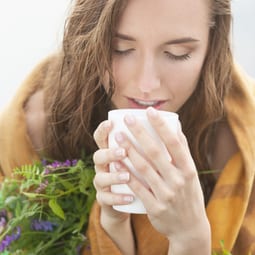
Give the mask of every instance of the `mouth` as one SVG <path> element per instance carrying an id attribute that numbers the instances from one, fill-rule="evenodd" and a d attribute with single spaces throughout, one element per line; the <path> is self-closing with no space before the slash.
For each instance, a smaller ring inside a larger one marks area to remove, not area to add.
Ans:
<path id="1" fill-rule="evenodd" d="M 160 106 L 166 101 L 164 100 L 144 100 L 132 98 L 128 98 L 128 99 L 130 102 L 132 107 L 135 108 L 145 108 L 149 107 L 160 108 Z"/>

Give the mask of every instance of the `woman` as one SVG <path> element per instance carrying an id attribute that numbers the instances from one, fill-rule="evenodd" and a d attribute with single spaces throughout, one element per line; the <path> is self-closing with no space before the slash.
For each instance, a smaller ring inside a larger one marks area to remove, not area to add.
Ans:
<path id="1" fill-rule="evenodd" d="M 24 83 L 13 102 L 1 116 L 1 137 L 0 162 L 4 175 L 9 175 L 14 166 L 23 164 L 44 156 L 56 159 L 78 158 L 83 150 L 88 154 L 94 153 L 96 175 L 94 181 L 97 192 L 97 199 L 91 212 L 88 233 L 92 250 L 85 250 L 83 254 L 169 254 L 173 255 L 194 254 L 211 254 L 211 250 L 218 250 L 222 239 L 226 248 L 237 254 L 255 253 L 255 228 L 251 220 L 254 215 L 253 188 L 255 150 L 254 91 L 252 83 L 235 66 L 230 48 L 229 37 L 231 22 L 230 0 L 180 0 L 150 0 L 108 1 L 78 0 L 74 6 L 65 31 L 62 51 L 41 63 Z M 108 148 L 107 138 L 112 126 L 107 120 L 107 112 L 113 108 L 146 108 L 149 120 L 164 142 L 173 161 L 168 162 L 155 143 L 143 129 L 140 123 L 132 116 L 126 116 L 126 124 L 145 150 L 145 156 L 140 155 L 121 132 L 115 139 L 121 147 L 116 151 Z M 127 183 L 144 204 L 148 215 L 130 215 L 115 211 L 111 205 L 132 203 L 134 197 L 110 193 L 110 186 L 116 183 Z M 175 137 L 157 114 L 157 109 L 178 112 L 182 126 Z M 148 190 L 135 178 L 120 161 L 127 155 L 149 184 Z M 113 161 L 120 172 L 110 174 L 108 165 Z M 211 174 L 197 174 L 206 169 L 219 170 Z M 18 124 L 21 130 L 13 137 L 9 136 Z"/>

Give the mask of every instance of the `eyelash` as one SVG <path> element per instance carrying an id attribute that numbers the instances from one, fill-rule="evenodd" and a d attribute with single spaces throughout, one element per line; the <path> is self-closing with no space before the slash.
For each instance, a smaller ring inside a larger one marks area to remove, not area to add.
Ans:
<path id="1" fill-rule="evenodd" d="M 170 58 L 172 60 L 179 61 L 183 61 L 187 60 L 191 57 L 190 54 L 187 53 L 187 54 L 177 56 L 177 55 L 172 54 L 169 52 L 164 52 L 168 58 Z"/>
<path id="2" fill-rule="evenodd" d="M 133 51 L 133 49 L 123 50 L 119 50 L 115 49 L 114 52 L 115 54 L 124 56 L 127 55 L 132 51 Z"/>
<path id="3" fill-rule="evenodd" d="M 171 52 L 164 51 L 166 52 L 164 52 L 169 59 L 176 61 L 183 61 L 187 60 L 191 57 L 189 53 L 182 55 L 178 56 L 170 53 Z M 124 56 L 127 55 L 135 49 L 121 50 L 116 50 L 118 49 L 114 50 L 114 53 L 118 55 Z"/>

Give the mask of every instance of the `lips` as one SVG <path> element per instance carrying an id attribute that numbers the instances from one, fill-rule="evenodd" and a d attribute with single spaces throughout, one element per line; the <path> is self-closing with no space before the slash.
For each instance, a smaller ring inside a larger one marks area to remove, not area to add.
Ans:
<path id="1" fill-rule="evenodd" d="M 135 99 L 133 99 L 134 102 L 141 105 L 141 106 L 145 106 L 150 107 L 148 106 L 153 106 L 157 105 L 160 101 L 154 101 L 156 100 L 152 101 L 147 101 Z"/>
<path id="2" fill-rule="evenodd" d="M 145 108 L 149 107 L 160 108 L 160 106 L 166 101 L 164 100 L 144 100 L 132 98 L 128 98 L 128 99 L 130 103 L 132 108 Z"/>

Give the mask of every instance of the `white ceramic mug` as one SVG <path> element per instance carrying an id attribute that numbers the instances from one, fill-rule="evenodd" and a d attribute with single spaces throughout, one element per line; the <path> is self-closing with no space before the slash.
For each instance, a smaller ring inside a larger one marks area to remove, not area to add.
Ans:
<path id="1" fill-rule="evenodd" d="M 109 135 L 109 139 L 108 143 L 110 148 L 115 148 L 119 147 L 114 137 L 117 132 L 124 132 L 131 140 L 138 150 L 142 153 L 141 147 L 137 142 L 131 133 L 128 129 L 124 122 L 124 115 L 131 114 L 135 116 L 135 118 L 142 122 L 144 126 L 158 142 L 159 146 L 164 150 L 166 150 L 165 146 L 150 124 L 147 118 L 146 110 L 142 109 L 117 109 L 109 111 L 108 115 L 108 119 L 112 121 L 113 127 Z M 136 213 L 145 214 L 146 210 L 144 207 L 142 202 L 135 195 L 132 191 L 127 184 L 119 184 L 110 186 L 113 193 L 132 194 L 135 198 L 131 204 L 125 205 L 116 205 L 112 207 L 119 211 L 131 213 Z M 166 120 L 170 128 L 176 133 L 179 125 L 178 114 L 172 112 L 162 111 L 158 111 Z M 123 162 L 138 179 L 146 185 L 147 185 L 141 175 L 139 175 L 128 158 L 128 157 L 123 160 Z M 114 172 L 116 170 L 112 162 L 110 165 L 110 171 Z M 169 156 L 169 160 L 171 160 L 170 155 L 167 153 Z"/>

